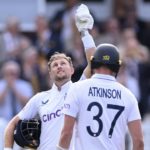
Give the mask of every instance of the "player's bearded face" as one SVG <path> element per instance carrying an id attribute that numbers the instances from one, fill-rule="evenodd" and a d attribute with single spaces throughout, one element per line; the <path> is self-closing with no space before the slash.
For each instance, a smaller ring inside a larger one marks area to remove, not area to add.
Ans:
<path id="1" fill-rule="evenodd" d="M 51 64 L 51 69 L 50 74 L 51 78 L 55 81 L 61 81 L 71 79 L 71 75 L 73 74 L 73 70 L 72 65 L 71 67 L 69 63 L 66 59 L 62 58 L 58 58 L 60 59 L 54 60 Z"/>

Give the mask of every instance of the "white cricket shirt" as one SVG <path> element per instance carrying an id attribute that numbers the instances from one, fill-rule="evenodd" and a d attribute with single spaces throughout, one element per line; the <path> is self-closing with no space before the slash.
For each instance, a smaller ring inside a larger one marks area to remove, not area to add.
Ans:
<path id="1" fill-rule="evenodd" d="M 61 130 L 63 123 L 64 119 L 63 121 L 62 109 L 64 104 L 64 100 L 66 96 L 67 92 L 72 82 L 70 81 L 61 87 L 61 91 L 60 92 L 55 84 L 54 84 L 52 88 L 48 91 L 41 92 L 32 97 L 27 104 L 23 109 L 18 115 L 20 119 L 31 119 L 39 115 L 42 122 L 41 132 L 40 141 L 40 145 L 38 148 L 38 150 L 55 150 L 59 140 Z"/>
<path id="2" fill-rule="evenodd" d="M 79 82 L 73 84 L 69 90 L 67 96 L 64 107 L 64 114 L 66 114 L 76 118 L 77 120 L 76 127 L 77 131 L 75 141 L 75 150 L 100 150 L 98 149 L 107 150 L 125 150 L 125 135 L 127 127 L 128 122 L 139 119 L 141 119 L 136 98 L 129 90 L 119 83 L 118 83 L 114 77 L 107 75 L 94 74 L 91 79 L 89 79 Z"/>

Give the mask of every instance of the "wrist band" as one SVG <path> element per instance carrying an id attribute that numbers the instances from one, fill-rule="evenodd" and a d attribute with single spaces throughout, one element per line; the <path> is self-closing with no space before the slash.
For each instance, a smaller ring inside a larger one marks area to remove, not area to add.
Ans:
<path id="1" fill-rule="evenodd" d="M 5 147 L 4 150 L 14 150 L 11 148 Z"/>
<path id="2" fill-rule="evenodd" d="M 61 147 L 62 146 L 57 146 L 57 150 L 69 150 Z"/>
<path id="3" fill-rule="evenodd" d="M 89 31 L 86 29 L 85 29 L 80 32 L 81 36 L 82 37 L 83 37 L 89 34 Z"/>
<path id="4" fill-rule="evenodd" d="M 83 31 L 85 32 L 81 32 L 82 38 L 82 40 L 84 48 L 85 51 L 90 48 L 96 47 L 95 44 L 95 43 L 92 36 L 90 35 L 88 31 Z"/>

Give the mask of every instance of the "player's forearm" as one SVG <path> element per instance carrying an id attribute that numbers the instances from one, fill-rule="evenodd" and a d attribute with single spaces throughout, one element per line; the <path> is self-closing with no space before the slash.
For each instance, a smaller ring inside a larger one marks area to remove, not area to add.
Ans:
<path id="1" fill-rule="evenodd" d="M 86 29 L 82 31 L 81 32 L 81 37 L 85 52 L 86 58 L 89 65 L 91 57 L 93 55 L 96 49 L 95 43 L 92 36 L 91 35 L 87 29 Z"/>
<path id="2" fill-rule="evenodd" d="M 143 134 L 142 129 L 141 120 L 140 119 L 136 119 L 138 120 L 131 121 L 128 123 L 128 127 L 130 132 L 133 144 L 133 150 L 144 150 Z"/>
<path id="3" fill-rule="evenodd" d="M 59 146 L 63 148 L 64 149 L 69 149 L 71 138 L 70 136 L 66 135 L 63 134 L 61 137 L 59 144 Z"/>
<path id="4" fill-rule="evenodd" d="M 63 148 L 65 150 L 69 149 L 70 144 L 72 136 L 72 132 L 63 131 L 62 129 L 62 133 L 60 138 L 59 145 L 58 147 Z"/>
<path id="5" fill-rule="evenodd" d="M 14 129 L 13 131 L 13 126 L 9 124 L 6 129 L 5 131 L 5 135 L 4 139 L 5 137 L 5 142 L 4 146 L 7 147 L 12 148 L 13 146 L 13 141 L 14 143 L 13 138 L 13 133 Z"/>
<path id="6" fill-rule="evenodd" d="M 16 125 L 17 121 L 18 123 L 19 118 L 15 116 L 8 124 L 5 130 L 4 141 L 4 146 L 7 148 L 12 148 L 13 146 L 14 141 L 13 136 Z"/>
<path id="7" fill-rule="evenodd" d="M 144 150 L 144 143 L 142 139 L 137 139 L 139 140 L 134 140 L 133 143 L 133 150 Z"/>
<path id="8" fill-rule="evenodd" d="M 90 78 L 91 76 L 91 72 L 90 63 L 91 55 L 92 57 L 94 53 L 96 49 L 96 48 L 93 38 L 89 33 L 88 30 L 83 31 L 81 32 L 81 36 L 85 51 L 85 53 L 87 61 L 87 66 L 84 71 L 84 73 L 86 77 L 86 78 Z"/>

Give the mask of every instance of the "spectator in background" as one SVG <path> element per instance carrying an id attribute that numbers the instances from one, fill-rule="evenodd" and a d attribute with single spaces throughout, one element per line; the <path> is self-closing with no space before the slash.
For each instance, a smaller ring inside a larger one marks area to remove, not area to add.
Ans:
<path id="1" fill-rule="evenodd" d="M 150 55 L 147 47 L 141 44 L 136 37 L 136 34 L 134 29 L 132 28 L 125 28 L 122 34 L 122 41 L 120 45 L 120 50 L 122 60 L 125 62 L 125 69 L 123 72 L 126 74 L 122 74 L 120 71 L 120 79 L 119 79 L 121 83 L 123 82 L 125 83 L 123 80 L 126 79 L 126 83 L 127 83 L 128 83 L 128 87 L 132 82 L 132 88 L 131 86 L 129 87 L 133 89 L 130 89 L 137 97 L 139 101 L 139 102 L 140 111 L 143 119 L 144 115 L 144 114 L 142 110 L 146 110 L 148 105 L 144 105 L 148 103 L 149 102 L 146 102 L 148 98 L 148 94 L 146 91 L 149 89 L 143 91 L 143 87 L 148 87 L 148 80 L 147 76 L 148 72 L 144 75 L 145 66 L 147 66 L 145 64 L 149 63 L 149 59 Z M 124 77 L 124 78 L 121 77 L 125 76 Z M 144 80 L 147 79 L 147 81 Z M 150 67 L 146 67 L 148 68 Z M 134 86 L 133 84 L 134 82 Z M 141 92 L 138 92 L 139 91 Z"/>
<path id="2" fill-rule="evenodd" d="M 27 82 L 19 78 L 20 72 L 20 66 L 16 62 L 11 60 L 11 61 L 6 62 L 3 64 L 2 73 L 3 77 L 0 81 L 0 116 L 8 121 L 18 113 L 23 107 L 27 102 L 29 99 L 33 94 L 32 86 Z"/>
<path id="3" fill-rule="evenodd" d="M 115 45 L 119 45 L 121 37 L 120 27 L 119 20 L 118 22 L 117 18 L 111 18 L 109 19 L 108 20 L 104 25 L 105 25 L 104 29 L 104 33 L 101 34 L 99 38 L 99 40 L 97 40 L 97 43 L 101 44 L 102 43 L 110 43 Z"/>
<path id="4" fill-rule="evenodd" d="M 141 93 L 141 99 L 139 105 L 140 110 L 142 118 L 144 119 L 147 114 L 150 113 L 150 63 L 142 63 L 144 64 L 139 64 L 139 81 Z"/>
<path id="5" fill-rule="evenodd" d="M 150 39 L 149 41 L 150 37 L 150 21 L 148 22 L 146 22 L 146 24 L 144 28 L 142 30 L 142 36 L 140 36 L 140 40 L 142 44 L 148 46 L 148 47 L 150 51 L 150 41 L 149 43 Z"/>
<path id="6" fill-rule="evenodd" d="M 118 19 L 120 23 L 122 29 L 129 27 L 133 28 L 135 30 L 136 34 L 136 35 L 140 41 L 141 43 L 141 39 L 143 35 L 143 32 L 142 34 L 144 27 L 145 29 L 145 24 L 146 22 L 140 19 L 138 15 L 137 8 L 137 1 L 135 0 L 125 0 L 127 1 L 121 0 L 115 0 L 114 3 L 114 11 L 115 15 Z"/>
<path id="7" fill-rule="evenodd" d="M 103 23 L 97 23 L 99 22 L 95 23 L 91 32 L 91 34 L 94 40 L 96 45 L 100 44 L 98 43 L 101 42 L 101 36 L 103 36 L 102 33 L 101 29 L 102 31 L 103 29 L 101 28 L 105 27 L 101 24 Z"/>
<path id="8" fill-rule="evenodd" d="M 79 80 L 82 74 L 87 62 L 85 56 L 84 51 L 83 53 L 83 48 L 82 43 L 80 37 L 81 36 L 79 36 L 75 38 L 73 42 L 74 46 L 74 49 L 69 53 L 67 54 L 72 58 L 74 69 L 75 67 L 75 71 L 72 77 L 72 81 L 75 82 Z"/>
<path id="9" fill-rule="evenodd" d="M 119 82 L 126 87 L 134 94 L 138 101 L 140 101 L 140 89 L 138 80 L 129 72 L 129 68 L 127 67 L 129 67 L 127 63 L 128 62 L 124 62 L 121 66 L 120 69 L 117 79 L 118 83 Z M 132 70 L 134 67 L 135 66 L 132 66 Z"/>
<path id="10" fill-rule="evenodd" d="M 34 43 L 37 48 L 38 52 L 39 52 L 39 56 L 43 59 L 47 58 L 47 59 L 56 51 L 61 52 L 62 48 L 61 40 L 60 39 L 59 32 L 55 26 L 56 25 L 52 25 L 51 22 L 49 24 L 47 17 L 43 15 L 38 15 L 40 16 L 37 16 L 35 21 L 36 29 L 36 35 Z"/>
<path id="11" fill-rule="evenodd" d="M 121 56 L 124 61 L 129 60 L 127 59 L 131 59 L 131 60 L 136 62 L 137 63 L 141 63 L 150 61 L 149 60 L 149 52 L 147 47 L 141 44 L 138 40 L 136 36 L 135 30 L 132 28 L 126 28 L 122 33 L 122 42 L 120 43 L 121 49 Z"/>
<path id="12" fill-rule="evenodd" d="M 73 47 L 74 33 L 75 26 L 74 19 L 74 14 L 77 7 L 77 5 L 79 1 L 80 0 L 66 0 L 65 7 L 63 9 L 59 10 L 58 11 L 54 17 L 53 21 L 55 25 L 60 32 L 60 35 L 59 35 L 61 38 L 62 42 L 64 45 L 65 52 L 67 52 L 67 53 L 75 47 Z"/>
<path id="13" fill-rule="evenodd" d="M 44 60 L 41 61 L 39 58 L 37 50 L 35 47 L 31 47 L 27 49 L 26 49 L 22 55 L 22 73 L 21 77 L 25 80 L 31 83 L 34 91 L 34 93 L 36 93 L 42 90 L 46 90 L 50 87 L 48 80 L 47 74 L 48 74 L 47 68 L 46 66 L 48 65 L 44 64 L 43 66 Z M 46 61 L 45 63 L 47 63 Z M 43 67 L 44 66 L 46 67 Z"/>
<path id="14" fill-rule="evenodd" d="M 27 37 L 23 36 L 20 30 L 20 23 L 18 18 L 16 17 L 10 17 L 7 19 L 5 31 L 1 34 L 0 39 L 0 60 L 1 62 L 7 59 L 8 59 L 12 58 L 18 60 L 16 61 L 20 61 L 20 55 L 22 51 L 22 49 L 25 45 L 22 46 L 22 44 L 24 44 L 24 40 L 27 40 Z"/>
<path id="15" fill-rule="evenodd" d="M 36 38 L 35 45 L 36 45 L 39 52 L 40 53 L 45 54 L 43 55 L 47 55 L 48 51 L 50 45 L 49 45 L 51 34 L 52 36 L 52 32 L 49 25 L 48 21 L 46 17 L 42 15 L 38 15 L 40 16 L 37 16 L 35 21 L 36 29 Z"/>
<path id="16" fill-rule="evenodd" d="M 134 29 L 136 36 L 137 37 L 140 42 L 143 36 L 143 32 L 142 34 L 144 28 L 146 27 L 145 24 L 146 26 L 145 22 L 139 19 L 137 14 L 137 10 L 135 4 L 131 4 L 131 5 L 126 6 L 126 12 L 124 17 L 121 22 L 120 22 L 123 28 L 129 28 L 129 27 L 133 29 Z"/>

